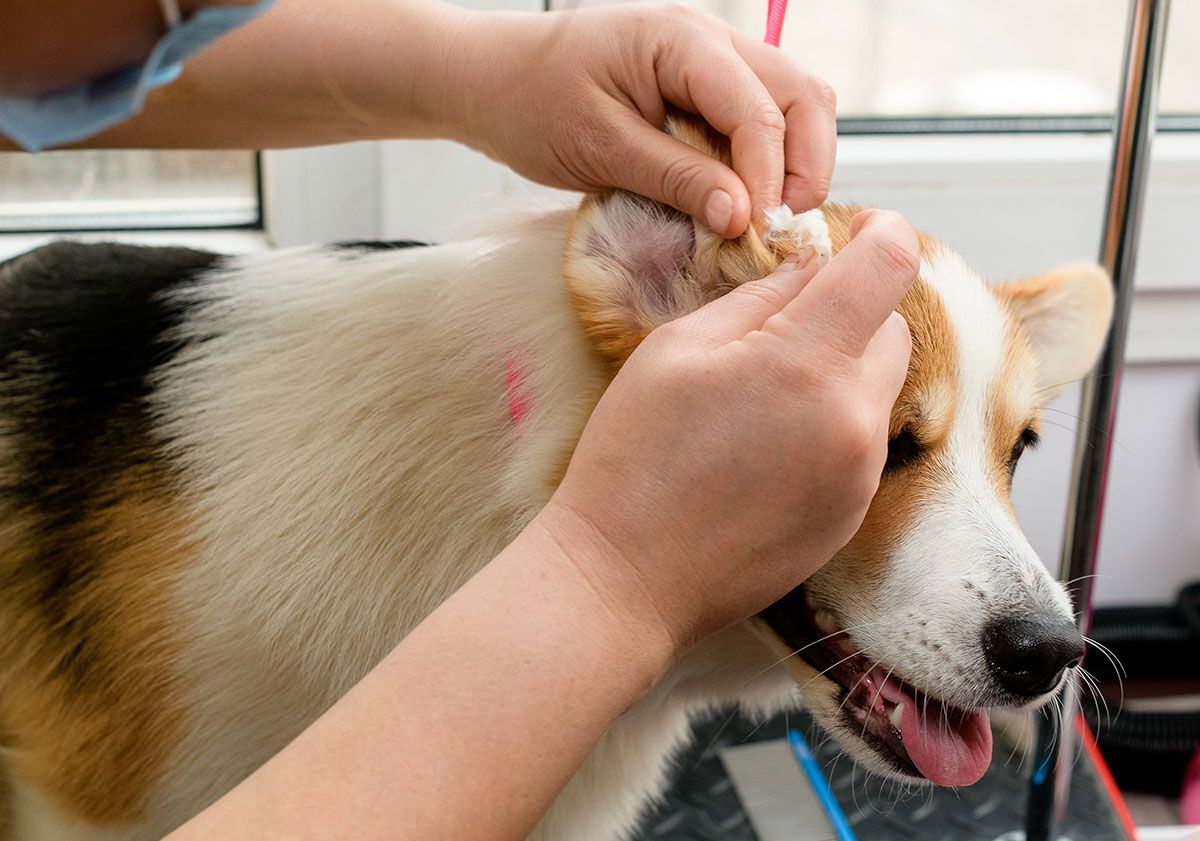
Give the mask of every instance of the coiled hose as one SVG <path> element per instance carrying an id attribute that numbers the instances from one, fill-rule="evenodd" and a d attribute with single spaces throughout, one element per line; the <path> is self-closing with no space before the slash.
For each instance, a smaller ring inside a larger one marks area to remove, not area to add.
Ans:
<path id="1" fill-rule="evenodd" d="M 1119 674 L 1114 664 L 1095 647 L 1089 653 L 1087 668 L 1113 696 L 1112 688 L 1120 677 L 1127 685 L 1153 686 L 1159 694 L 1200 694 L 1200 581 L 1184 587 L 1174 605 L 1098 608 L 1093 615 L 1092 635 L 1097 642 L 1111 650 L 1128 674 Z M 1176 793 L 1183 768 L 1200 745 L 1200 708 L 1177 711 L 1114 709 L 1111 721 L 1102 707 L 1084 701 L 1084 714 L 1120 785 L 1136 790 Z"/>

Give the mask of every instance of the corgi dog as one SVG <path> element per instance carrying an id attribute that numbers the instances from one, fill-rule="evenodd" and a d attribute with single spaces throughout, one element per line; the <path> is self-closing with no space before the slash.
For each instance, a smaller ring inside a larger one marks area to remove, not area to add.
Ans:
<path id="1" fill-rule="evenodd" d="M 357 243 L 230 257 L 186 249 L 54 243 L 0 265 L 0 840 L 5 841 L 136 841 L 159 838 L 228 791 L 329 708 L 430 612 L 515 537 L 554 492 L 592 408 L 622 363 L 652 329 L 770 271 L 804 243 L 834 253 L 845 244 L 854 209 L 833 204 L 801 216 L 776 210 L 765 227 L 728 242 L 673 209 L 614 191 L 565 209 L 510 216 L 477 236 L 437 246 Z M 532 834 L 539 841 L 613 841 L 625 837 L 669 779 L 669 756 L 689 738 L 689 715 L 727 703 L 760 713 L 802 704 L 863 767 L 907 783 L 966 785 L 981 777 L 991 758 L 990 708 L 1032 707 L 1048 700 L 1083 654 L 1069 599 L 1021 534 L 1009 497 L 1015 463 L 1037 439 L 1041 407 L 1094 364 L 1113 306 L 1108 279 L 1098 266 L 1075 265 L 1015 282 L 988 285 L 949 247 L 922 235 L 920 278 L 900 306 L 913 336 L 908 377 L 891 416 L 888 464 L 861 529 L 830 563 L 770 609 L 699 643 L 604 736 Z M 673 117 L 667 130 L 699 150 L 729 161 L 722 141 L 694 122 Z"/>

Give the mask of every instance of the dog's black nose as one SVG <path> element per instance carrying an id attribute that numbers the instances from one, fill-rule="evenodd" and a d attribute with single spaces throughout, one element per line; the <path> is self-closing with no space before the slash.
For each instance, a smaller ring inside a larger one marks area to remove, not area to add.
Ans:
<path id="1" fill-rule="evenodd" d="M 1029 697 L 1045 694 L 1055 688 L 1066 668 L 1078 666 L 1084 654 L 1084 641 L 1074 624 L 1061 618 L 1043 615 L 1023 616 L 1010 615 L 993 620 L 986 626 L 983 635 L 983 645 L 992 673 L 1002 686 L 1017 695 Z"/>

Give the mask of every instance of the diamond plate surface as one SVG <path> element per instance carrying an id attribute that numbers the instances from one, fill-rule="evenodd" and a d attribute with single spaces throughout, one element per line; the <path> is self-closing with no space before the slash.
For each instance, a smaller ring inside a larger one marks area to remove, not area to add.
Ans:
<path id="1" fill-rule="evenodd" d="M 1015 761 L 1005 764 L 1007 753 L 998 747 L 990 771 L 980 783 L 963 789 L 929 789 L 906 797 L 898 795 L 892 783 L 870 777 L 851 763 L 805 716 L 791 713 L 789 722 L 807 732 L 817 758 L 831 778 L 831 786 L 860 841 L 991 841 L 1023 825 L 1027 781 Z M 760 723 L 726 713 L 698 724 L 692 745 L 675 759 L 677 777 L 660 807 L 652 811 L 632 838 L 641 841 L 758 841 L 718 757 L 718 747 L 785 737 L 787 724 L 782 716 Z M 1073 774 L 1069 813 L 1060 834 L 1073 841 L 1129 841 L 1102 790 L 1090 761 L 1083 754 Z"/>

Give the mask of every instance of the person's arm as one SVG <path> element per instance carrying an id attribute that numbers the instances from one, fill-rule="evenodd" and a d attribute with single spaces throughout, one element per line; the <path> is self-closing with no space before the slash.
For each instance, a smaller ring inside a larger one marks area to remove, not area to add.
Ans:
<path id="1" fill-rule="evenodd" d="M 589 420 L 560 489 L 518 538 L 402 641 L 365 679 L 292 744 L 220 801 L 169 837 L 169 841 L 227 841 L 451 839 L 498 841 L 525 837 L 612 722 L 642 696 L 676 656 L 699 638 L 766 607 L 812 573 L 848 540 L 862 520 L 884 464 L 887 418 L 908 366 L 908 329 L 892 310 L 917 274 L 916 235 L 894 214 L 864 213 L 851 225 L 856 238 L 820 273 L 789 258 L 780 270 L 652 333 L 629 359 Z"/>
<path id="2" fill-rule="evenodd" d="M 718 19 L 678 7 L 624 6 L 538 14 L 473 12 L 432 0 L 279 0 L 272 9 L 189 59 L 179 80 L 149 93 L 143 113 L 81 144 L 93 148 L 280 148 L 369 139 L 443 137 L 469 144 L 539 182 L 579 191 L 621 187 L 673 205 L 731 237 L 745 230 L 752 214 L 785 201 L 799 212 L 823 201 L 834 167 L 835 105 L 830 88 L 778 50 L 741 35 Z M 732 169 L 659 132 L 668 104 L 694 112 L 732 139 Z M 30 40 L 53 43 L 55 24 L 47 21 L 28 29 Z M 17 0 L 33 9 L 59 8 L 59 3 Z M 105 5 L 92 3 L 92 15 L 107 14 Z"/>
<path id="3" fill-rule="evenodd" d="M 100 77 L 120 68 L 142 63 L 167 28 L 166 18 L 160 0 L 54 0 L 4 0 L 2 24 L 0 28 L 0 95 L 36 95 Z M 179 11 L 184 18 L 214 0 L 179 0 Z M 248 5 L 254 0 L 218 0 L 224 5 Z"/>
<path id="4" fill-rule="evenodd" d="M 464 9 L 432 0 L 278 0 L 266 13 L 218 39 L 186 62 L 179 80 L 150 92 L 143 112 L 131 119 L 77 145 L 88 148 L 286 148 L 385 138 L 455 137 L 460 116 L 456 112 L 461 93 L 448 90 L 458 77 L 453 62 L 467 60 L 456 30 L 473 16 Z"/>
<path id="5" fill-rule="evenodd" d="M 582 532 L 571 533 L 569 549 L 538 524 L 529 529 L 438 609 L 326 715 L 238 789 L 171 837 L 170 841 L 308 839 L 370 841 L 406 839 L 513 839 L 525 837 L 611 722 L 637 701 L 667 666 L 673 653 L 672 642 L 655 616 L 638 615 L 635 600 L 620 604 L 605 602 L 579 573 L 578 565 L 606 563 L 599 546 Z"/>

